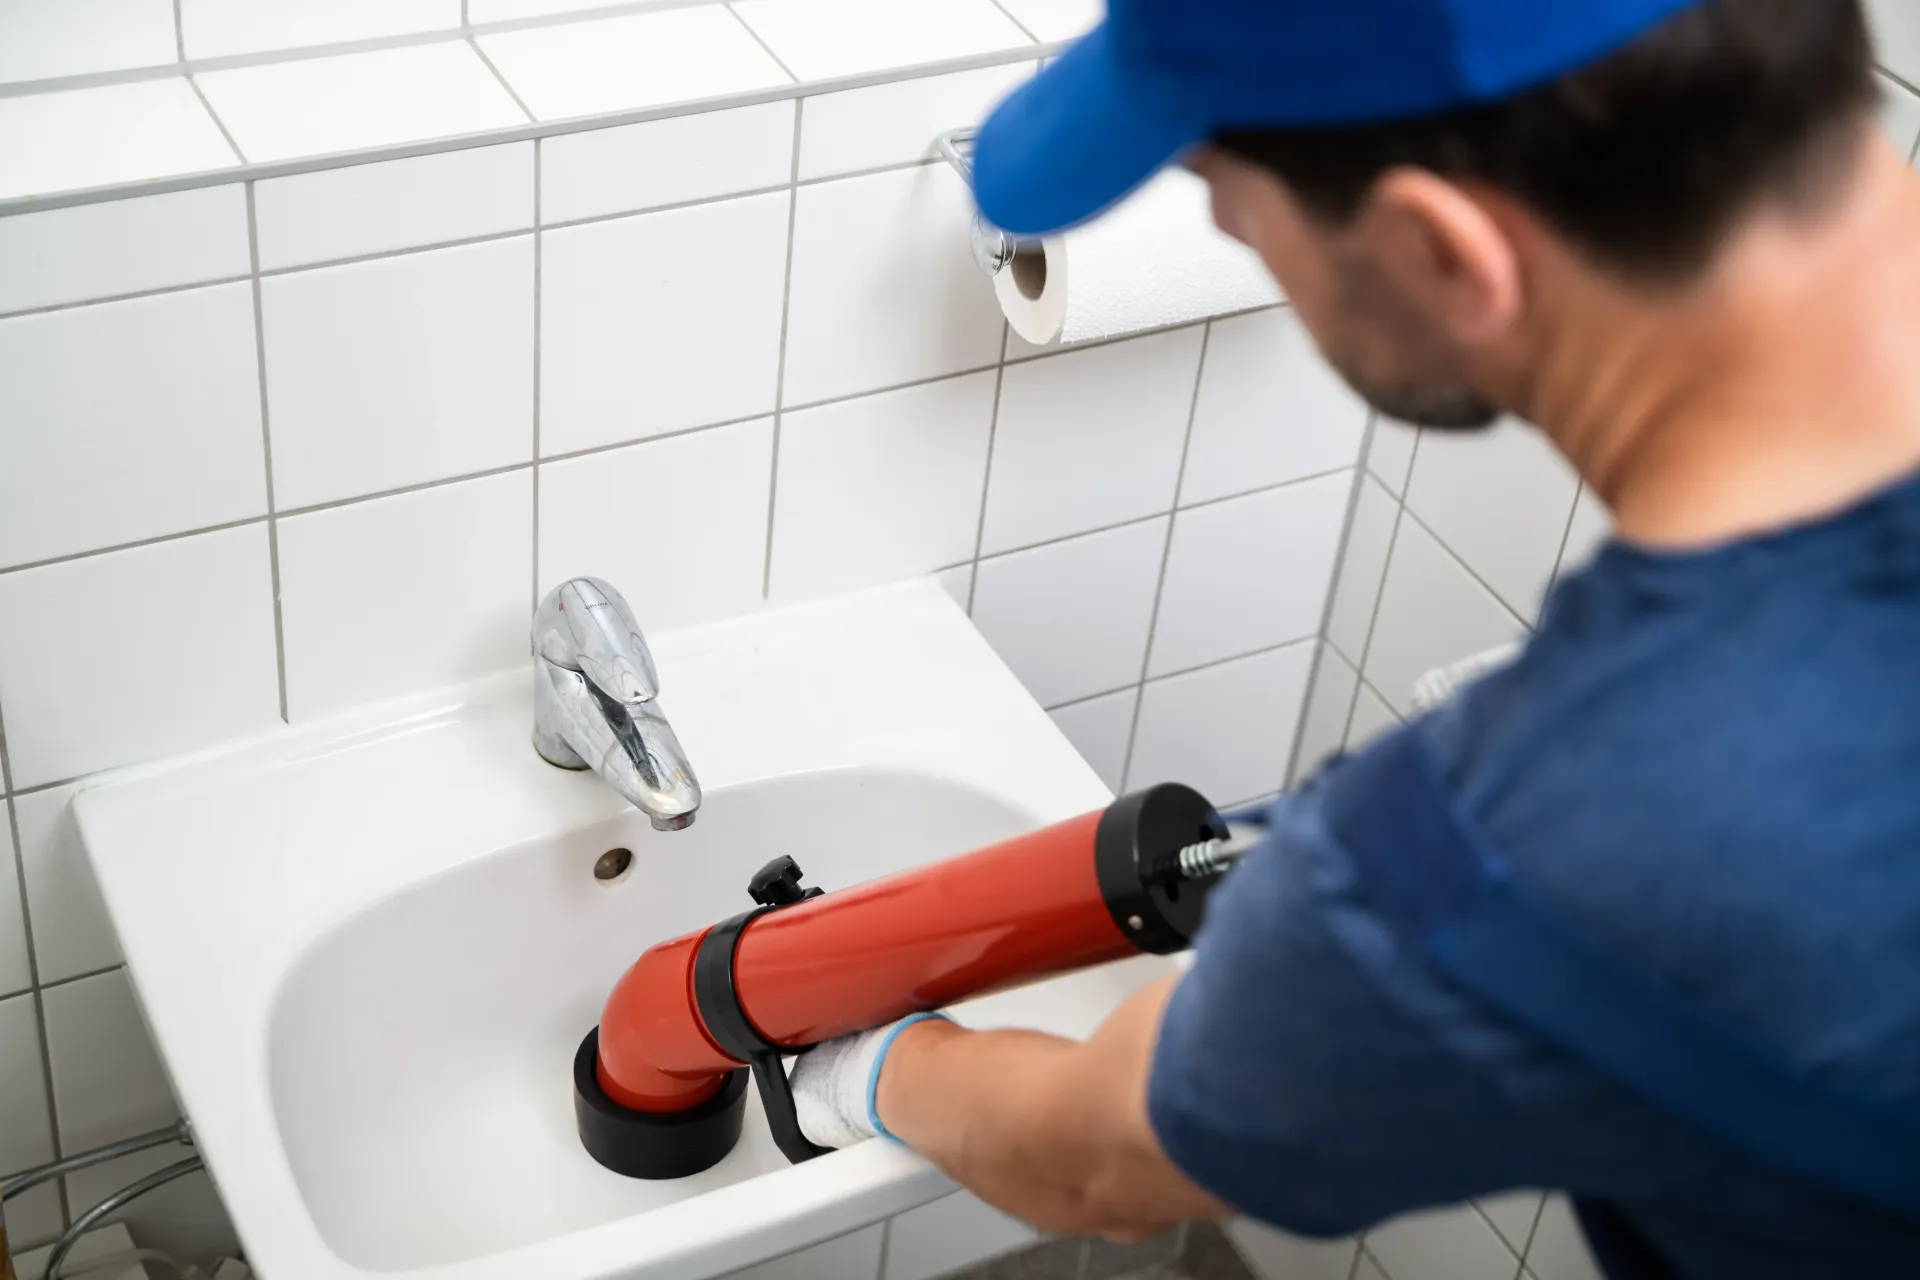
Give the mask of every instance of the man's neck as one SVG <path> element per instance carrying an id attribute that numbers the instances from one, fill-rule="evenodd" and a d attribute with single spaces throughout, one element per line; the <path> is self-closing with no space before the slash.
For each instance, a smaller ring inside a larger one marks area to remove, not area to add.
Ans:
<path id="1" fill-rule="evenodd" d="M 1920 468 L 1920 179 L 1877 137 L 1859 161 L 1845 197 L 1817 214 L 1763 216 L 1739 236 L 1705 280 L 1676 297 L 1652 300 L 1605 285 L 1592 290 L 1550 329 L 1523 396 L 1524 406 L 1614 511 L 1618 535 L 1632 543 L 1671 548 L 1706 546 L 1832 514 Z"/>

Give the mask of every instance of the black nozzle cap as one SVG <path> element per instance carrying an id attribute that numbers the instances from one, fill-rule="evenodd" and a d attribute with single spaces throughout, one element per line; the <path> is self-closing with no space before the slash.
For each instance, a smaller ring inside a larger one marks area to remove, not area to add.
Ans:
<path id="1" fill-rule="evenodd" d="M 750 878 L 748 890 L 751 900 L 764 907 L 788 906 L 820 895 L 823 891 L 817 888 L 804 888 L 801 883 L 804 873 L 791 856 L 781 856 L 765 864 Z"/>
<path id="2" fill-rule="evenodd" d="M 573 1064 L 577 1131 L 586 1150 L 602 1166 L 630 1178 L 664 1180 L 690 1176 L 717 1165 L 734 1147 L 741 1136 L 749 1071 L 744 1068 L 731 1072 L 719 1092 L 708 1100 L 682 1112 L 656 1114 L 637 1111 L 619 1105 L 606 1095 L 597 1078 L 598 1028 L 582 1041 Z"/>
<path id="3" fill-rule="evenodd" d="M 1187 949 L 1200 927 L 1211 882 L 1172 879 L 1154 874 L 1182 849 L 1203 840 L 1226 838 L 1228 829 L 1213 806 L 1195 790 L 1178 784 L 1164 784 L 1117 799 L 1102 815 L 1095 834 L 1096 878 L 1110 915 L 1123 934 L 1145 953 L 1168 954 Z"/>

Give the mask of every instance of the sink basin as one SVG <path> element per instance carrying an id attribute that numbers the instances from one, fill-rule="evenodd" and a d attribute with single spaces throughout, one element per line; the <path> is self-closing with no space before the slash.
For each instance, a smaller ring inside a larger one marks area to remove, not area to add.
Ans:
<path id="1" fill-rule="evenodd" d="M 789 853 L 829 891 L 1101 807 L 1110 795 L 937 586 L 917 584 L 654 637 L 667 708 L 709 794 L 691 830 L 661 835 L 595 776 L 550 768 L 531 749 L 529 675 L 523 672 L 101 779 L 75 800 L 80 827 L 149 1026 L 250 1257 L 265 1280 L 408 1275 L 498 1280 L 714 1276 L 857 1228 L 946 1194 L 952 1184 L 909 1151 L 877 1141 L 791 1167 L 775 1149 L 751 1092 L 743 1142 L 706 1174 L 670 1182 L 629 1181 L 594 1164 L 575 1136 L 569 1064 L 616 978 L 649 945 L 746 909 L 746 878 L 767 859 Z M 961 1021 L 1083 1034 L 1166 963 L 1145 957 L 963 1005 Z M 611 849 L 631 851 L 624 872 L 603 881 L 595 864 Z"/>

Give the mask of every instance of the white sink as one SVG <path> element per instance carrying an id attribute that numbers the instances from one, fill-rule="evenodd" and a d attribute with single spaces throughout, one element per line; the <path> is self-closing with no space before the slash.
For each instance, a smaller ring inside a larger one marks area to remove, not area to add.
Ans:
<path id="1" fill-rule="evenodd" d="M 151 1030 L 252 1261 L 266 1280 L 410 1275 L 483 1280 L 714 1276 L 831 1237 L 944 1195 L 952 1185 L 911 1153 L 878 1141 L 792 1167 L 777 1153 L 753 1099 L 740 1147 L 710 1172 L 675 1182 L 632 1181 L 602 1169 L 579 1147 L 572 1114 L 570 1059 L 616 978 L 648 945 L 746 909 L 745 879 L 768 858 L 791 853 L 820 886 L 842 887 L 1102 806 L 1110 795 L 937 586 L 918 584 L 654 638 L 667 709 L 709 794 L 692 830 L 660 835 L 595 776 L 550 768 L 532 750 L 530 676 L 516 675 L 100 780 L 75 801 L 81 829 Z M 971 1025 L 1026 1025 L 1080 1035 L 1166 963 L 1145 958 L 979 1001 L 960 1010 Z M 633 851 L 632 869 L 612 884 L 594 879 L 594 861 L 615 846 Z"/>

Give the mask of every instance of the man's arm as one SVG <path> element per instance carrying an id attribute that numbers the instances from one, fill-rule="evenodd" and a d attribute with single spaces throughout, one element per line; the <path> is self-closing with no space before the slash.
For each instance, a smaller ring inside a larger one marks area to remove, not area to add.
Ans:
<path id="1" fill-rule="evenodd" d="M 971 1032 L 937 1019 L 907 1027 L 886 1052 L 874 1105 L 887 1129 L 983 1199 L 1050 1232 L 1138 1241 L 1187 1219 L 1229 1217 L 1233 1211 L 1192 1183 L 1164 1154 L 1151 1128 L 1147 1108 L 1148 1076 L 1159 1022 L 1176 979 L 1170 977 L 1136 993 L 1085 1043 L 1024 1031 Z"/>

